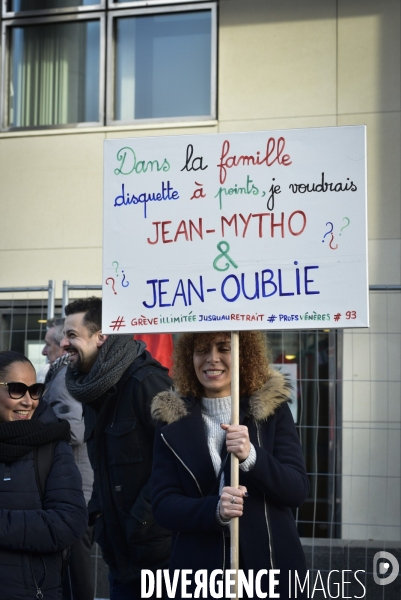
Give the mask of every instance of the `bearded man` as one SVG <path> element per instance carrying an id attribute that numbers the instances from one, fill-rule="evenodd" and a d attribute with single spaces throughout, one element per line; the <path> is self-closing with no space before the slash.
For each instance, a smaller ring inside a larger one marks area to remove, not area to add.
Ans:
<path id="1" fill-rule="evenodd" d="M 171 388 L 172 383 L 167 370 L 146 351 L 146 344 L 134 340 L 132 335 L 104 335 L 101 330 L 102 301 L 97 296 L 73 301 L 65 307 L 64 336 L 60 344 L 70 357 L 66 377 L 67 390 L 84 406 L 85 434 L 89 456 L 94 472 L 94 488 L 88 507 L 90 522 L 95 524 L 95 536 L 109 569 L 110 600 L 141 599 L 140 580 L 141 569 L 167 569 L 170 549 L 170 533 L 155 524 L 151 511 L 151 488 L 150 481 L 153 450 L 154 426 L 150 413 L 151 400 L 159 392 Z"/>

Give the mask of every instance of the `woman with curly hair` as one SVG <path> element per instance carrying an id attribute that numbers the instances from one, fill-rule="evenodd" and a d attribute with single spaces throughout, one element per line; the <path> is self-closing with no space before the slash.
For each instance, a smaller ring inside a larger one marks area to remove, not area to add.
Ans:
<path id="1" fill-rule="evenodd" d="M 173 531 L 170 567 L 172 577 L 175 569 L 190 569 L 194 575 L 199 570 L 215 571 L 229 568 L 229 522 L 239 516 L 239 566 L 245 575 L 256 578 L 259 571 L 259 589 L 248 593 L 248 597 L 257 597 L 261 592 L 273 597 L 290 598 L 289 571 L 296 571 L 301 582 L 305 581 L 306 571 L 304 555 L 297 532 L 292 510 L 300 506 L 308 496 L 309 486 L 298 436 L 288 404 L 291 389 L 283 375 L 270 367 L 264 333 L 245 330 L 239 333 L 240 425 L 230 425 L 231 411 L 231 342 L 229 333 L 184 333 L 176 345 L 174 360 L 174 391 L 160 393 L 152 402 L 152 415 L 160 425 L 155 440 L 152 482 L 153 490 L 153 515 L 160 525 Z M 230 486 L 230 462 L 226 457 L 232 452 L 239 458 L 240 484 L 238 488 Z M 273 590 L 281 596 L 271 596 L 267 570 L 279 569 L 275 576 L 279 583 Z M 193 594 L 197 584 L 195 578 L 186 591 Z M 181 585 L 177 585 L 175 598 L 181 597 Z M 297 598 L 304 597 L 298 588 Z"/>

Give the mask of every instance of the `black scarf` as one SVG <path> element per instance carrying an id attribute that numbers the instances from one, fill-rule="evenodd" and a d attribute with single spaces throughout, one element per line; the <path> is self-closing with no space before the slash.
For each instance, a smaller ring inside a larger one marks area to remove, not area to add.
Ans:
<path id="1" fill-rule="evenodd" d="M 0 423 L 0 462 L 13 463 L 32 451 L 37 447 L 50 442 L 54 442 L 62 440 L 70 442 L 70 425 L 66 420 L 56 421 L 46 424 L 38 420 L 32 419 L 27 420 L 13 421 Z"/>
<path id="2" fill-rule="evenodd" d="M 146 347 L 146 343 L 139 341 L 135 341 L 131 335 L 110 335 L 101 347 L 96 361 L 89 373 L 85 374 L 80 373 L 69 367 L 66 374 L 66 386 L 70 394 L 77 400 L 82 403 L 88 403 L 92 402 L 101 396 L 120 380 L 123 374 L 136 358 L 143 353 Z"/>

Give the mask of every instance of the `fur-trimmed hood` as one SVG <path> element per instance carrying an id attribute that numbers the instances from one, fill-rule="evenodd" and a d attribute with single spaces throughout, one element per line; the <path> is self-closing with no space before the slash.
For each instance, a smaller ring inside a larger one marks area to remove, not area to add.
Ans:
<path id="1" fill-rule="evenodd" d="M 291 391 L 291 386 L 287 378 L 279 371 L 275 369 L 270 369 L 267 382 L 256 392 L 249 399 L 249 411 L 251 416 L 257 421 L 262 421 L 273 415 L 279 406 L 290 399 Z M 152 417 L 157 421 L 169 424 L 179 420 L 187 415 L 189 411 L 189 406 L 182 396 L 173 390 L 160 392 L 152 401 L 151 410 Z"/>

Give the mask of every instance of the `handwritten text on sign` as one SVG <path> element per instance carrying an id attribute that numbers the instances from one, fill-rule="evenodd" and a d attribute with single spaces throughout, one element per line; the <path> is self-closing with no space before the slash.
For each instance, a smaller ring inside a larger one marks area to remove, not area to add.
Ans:
<path id="1" fill-rule="evenodd" d="M 368 326 L 367 279 L 365 127 L 359 126 L 248 133 L 107 140 L 105 146 L 103 293 L 103 332 L 112 333 L 217 330 L 352 327 Z"/>

